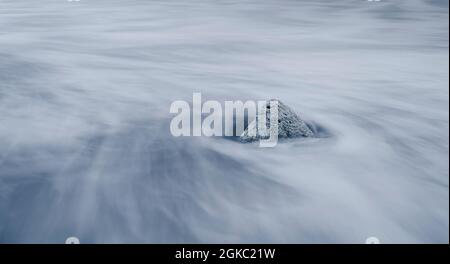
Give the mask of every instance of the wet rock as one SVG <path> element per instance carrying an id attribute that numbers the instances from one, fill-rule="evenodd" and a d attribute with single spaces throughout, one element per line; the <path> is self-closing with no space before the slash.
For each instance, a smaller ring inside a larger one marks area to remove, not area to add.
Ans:
<path id="1" fill-rule="evenodd" d="M 302 119 L 292 110 L 285 104 L 278 100 L 272 99 L 266 103 L 266 129 L 258 129 L 258 119 L 260 115 L 257 115 L 256 120 L 249 124 L 248 126 L 242 134 L 239 139 L 242 143 L 257 141 L 255 140 L 265 139 L 269 138 L 270 116 L 270 101 L 278 101 L 278 138 L 287 138 L 310 137 L 314 137 L 314 133 Z"/>

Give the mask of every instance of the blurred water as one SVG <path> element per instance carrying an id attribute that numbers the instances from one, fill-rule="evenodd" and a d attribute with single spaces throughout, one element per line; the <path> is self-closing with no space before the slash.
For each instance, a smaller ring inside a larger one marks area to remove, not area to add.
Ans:
<path id="1" fill-rule="evenodd" d="M 245 1 L 229 0 L 217 1 L 83 0 L 76 2 L 61 0 L 0 0 L 0 242 L 63 243 L 67 237 L 76 236 L 83 242 L 228 242 L 363 243 L 367 237 L 375 236 L 385 243 L 449 243 L 449 217 L 448 0 L 318 1 Z M 281 142 L 274 150 L 217 138 L 174 138 L 169 134 L 170 102 L 182 99 L 190 101 L 193 92 L 202 92 L 205 99 L 234 100 L 279 98 L 289 106 L 327 130 L 329 137 Z"/>

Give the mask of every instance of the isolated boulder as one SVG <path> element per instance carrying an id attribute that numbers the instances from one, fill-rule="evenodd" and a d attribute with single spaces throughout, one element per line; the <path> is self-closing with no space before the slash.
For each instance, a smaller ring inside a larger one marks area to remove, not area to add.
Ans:
<path id="1" fill-rule="evenodd" d="M 302 119 L 293 111 L 285 104 L 278 100 L 272 99 L 266 103 L 266 129 L 258 129 L 258 125 L 259 121 L 258 119 L 260 115 L 257 115 L 256 120 L 250 123 L 240 137 L 239 140 L 243 143 L 256 141 L 262 139 L 266 139 L 270 136 L 269 132 L 270 122 L 270 101 L 278 101 L 278 138 L 287 138 L 310 137 L 314 137 L 314 133 Z"/>

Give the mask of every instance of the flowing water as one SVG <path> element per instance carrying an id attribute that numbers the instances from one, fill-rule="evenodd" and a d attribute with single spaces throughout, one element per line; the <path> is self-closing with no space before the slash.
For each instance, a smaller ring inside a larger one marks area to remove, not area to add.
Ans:
<path id="1" fill-rule="evenodd" d="M 155 242 L 364 243 L 367 237 L 378 237 L 382 243 L 449 243 L 449 47 L 448 0 L 384 0 L 377 2 L 361 0 L 324 1 L 292 0 L 153 1 L 149 0 L 0 0 L 0 243 L 63 243 L 67 237 L 76 236 L 83 243 Z M 286 140 L 269 149 L 216 137 L 173 137 L 169 132 L 170 104 L 177 99 L 191 101 L 193 92 L 201 92 L 205 100 L 264 100 L 277 97 L 308 121 L 319 125 L 327 136 L 308 139 Z"/>

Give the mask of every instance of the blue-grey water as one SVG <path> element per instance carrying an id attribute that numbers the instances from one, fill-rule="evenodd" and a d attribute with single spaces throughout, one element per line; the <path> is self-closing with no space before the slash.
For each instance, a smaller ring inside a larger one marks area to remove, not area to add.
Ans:
<path id="1" fill-rule="evenodd" d="M 364 243 L 367 237 L 377 237 L 383 243 L 449 243 L 449 9 L 447 0 L 344 0 L 340 1 L 284 0 L 161 1 L 141 0 L 0 0 L 0 243 L 63 243 L 67 237 L 77 236 L 82 243 L 147 242 Z M 236 100 L 279 98 L 306 119 L 320 125 L 328 137 L 282 141 L 276 148 L 266 149 L 221 138 L 199 137 L 174 138 L 169 131 L 169 105 L 176 100 L 191 100 L 192 92 L 201 92 L 205 99 Z"/>

